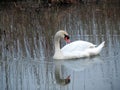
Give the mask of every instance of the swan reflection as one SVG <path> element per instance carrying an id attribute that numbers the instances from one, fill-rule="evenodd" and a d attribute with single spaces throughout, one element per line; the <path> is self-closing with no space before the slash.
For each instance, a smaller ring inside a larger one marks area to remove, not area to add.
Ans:
<path id="1" fill-rule="evenodd" d="M 55 75 L 56 83 L 62 85 L 66 85 L 70 83 L 70 75 L 64 76 L 66 77 L 62 76 L 67 72 L 63 70 L 64 66 L 63 68 L 62 66 L 64 62 L 64 60 L 55 60 Z"/>
<path id="2" fill-rule="evenodd" d="M 79 84 L 75 82 L 72 81 L 79 79 L 78 78 L 80 79 L 82 77 L 75 77 L 73 76 L 77 73 L 81 73 L 81 71 L 85 71 L 83 70 L 87 69 L 95 64 L 99 63 L 103 63 L 104 61 L 99 57 L 101 56 L 95 56 L 95 57 L 80 59 L 78 59 L 74 60 L 76 59 L 72 60 L 74 59 L 68 60 L 55 60 L 55 75 L 56 83 L 62 85 L 66 85 L 71 83 L 74 84 Z"/>

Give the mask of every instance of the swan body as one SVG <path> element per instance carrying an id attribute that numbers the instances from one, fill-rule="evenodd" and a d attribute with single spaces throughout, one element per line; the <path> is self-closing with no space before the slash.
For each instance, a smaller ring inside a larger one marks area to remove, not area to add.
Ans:
<path id="1" fill-rule="evenodd" d="M 71 43 L 66 45 L 61 49 L 63 53 L 64 52 L 68 51 L 66 52 L 70 51 L 68 52 L 75 51 L 79 51 L 77 50 L 81 51 L 85 50 L 87 48 L 92 48 L 96 46 L 97 45 L 92 44 L 92 43 L 80 40 L 76 41 L 75 41 Z"/>
<path id="2" fill-rule="evenodd" d="M 78 58 L 89 57 L 94 55 L 98 55 L 101 51 L 104 46 L 105 41 L 104 43 L 103 41 L 100 45 L 97 46 L 89 42 L 80 40 L 72 42 L 66 45 L 62 48 L 60 50 L 60 39 L 63 38 L 67 41 L 65 42 L 69 42 L 69 37 L 68 33 L 62 30 L 58 31 L 55 35 L 54 40 L 55 48 L 55 52 L 53 58 L 56 59 L 73 59 Z"/>

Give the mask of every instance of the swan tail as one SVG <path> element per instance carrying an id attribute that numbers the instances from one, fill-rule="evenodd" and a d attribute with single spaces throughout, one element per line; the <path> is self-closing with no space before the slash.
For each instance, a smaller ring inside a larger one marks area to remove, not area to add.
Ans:
<path id="1" fill-rule="evenodd" d="M 105 41 L 103 41 L 97 48 L 103 49 L 102 48 L 104 47 L 105 43 Z"/>
<path id="2" fill-rule="evenodd" d="M 98 47 L 92 48 L 87 49 L 86 52 L 88 52 L 90 56 L 99 54 L 104 46 L 105 42 L 105 41 L 101 43 Z"/>
<path id="3" fill-rule="evenodd" d="M 104 41 L 96 48 L 97 50 L 97 54 L 99 54 L 104 46 L 105 45 L 105 41 Z"/>

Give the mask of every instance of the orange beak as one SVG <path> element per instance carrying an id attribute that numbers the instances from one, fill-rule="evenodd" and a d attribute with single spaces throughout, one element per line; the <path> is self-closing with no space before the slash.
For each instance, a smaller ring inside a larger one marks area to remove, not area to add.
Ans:
<path id="1" fill-rule="evenodd" d="M 66 36 L 64 39 L 67 43 L 70 43 L 70 38 L 69 40 Z"/>

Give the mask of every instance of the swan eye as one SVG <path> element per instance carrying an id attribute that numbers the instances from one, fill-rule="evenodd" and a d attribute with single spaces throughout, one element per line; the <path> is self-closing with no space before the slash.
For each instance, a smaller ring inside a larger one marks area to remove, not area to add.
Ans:
<path id="1" fill-rule="evenodd" d="M 64 36 L 65 39 L 70 39 L 70 37 L 69 36 L 65 34 L 65 38 Z"/>

